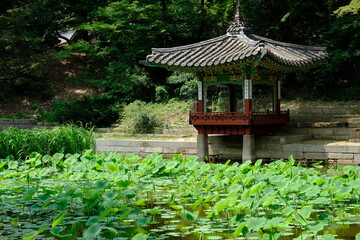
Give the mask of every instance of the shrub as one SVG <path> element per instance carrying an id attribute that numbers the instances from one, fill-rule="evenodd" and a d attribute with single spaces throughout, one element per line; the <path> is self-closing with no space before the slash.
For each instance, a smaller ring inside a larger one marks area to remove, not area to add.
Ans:
<path id="1" fill-rule="evenodd" d="M 84 125 L 98 126 L 99 127 L 104 126 L 108 126 L 113 123 L 117 121 L 119 117 L 118 113 L 118 109 L 115 102 L 114 98 L 107 96 L 87 96 L 80 100 L 73 100 L 59 101 L 55 102 L 54 107 L 52 112 L 46 116 L 46 121 L 51 122 L 58 122 L 62 124 L 72 122 L 77 123 L 81 123 Z"/>
<path id="2" fill-rule="evenodd" d="M 124 127 L 125 132 L 136 133 L 149 133 L 153 132 L 154 128 L 159 127 L 160 123 L 158 116 L 155 112 L 156 110 L 153 105 L 153 104 L 140 101 L 137 100 L 124 107 L 122 115 L 122 122 Z"/>
<path id="3" fill-rule="evenodd" d="M 0 130 L 0 158 L 5 158 L 11 155 L 16 159 L 22 159 L 29 155 L 30 153 L 35 152 L 42 154 L 54 154 L 58 152 L 66 154 L 80 153 L 86 149 L 95 149 L 95 142 L 92 129 L 88 130 L 80 126 L 68 125 L 63 125 L 65 126 L 56 127 L 52 129 L 21 129 L 13 128 L 6 130 Z"/>
<path id="4" fill-rule="evenodd" d="M 155 115 L 146 113 L 147 112 L 138 112 L 133 119 L 132 130 L 133 133 L 151 133 L 153 132 L 155 128 L 160 126 L 160 124 L 158 120 Z"/>
<path id="5" fill-rule="evenodd" d="M 337 99 L 339 100 L 346 101 L 357 100 L 357 102 L 360 98 L 360 87 L 352 87 L 347 89 L 337 94 Z"/>
<path id="6" fill-rule="evenodd" d="M 186 118 L 188 114 L 190 108 L 190 104 L 186 102 L 182 101 L 177 101 L 172 99 L 165 103 L 147 103 L 140 101 L 135 101 L 131 103 L 124 107 L 121 115 L 122 117 L 121 123 L 125 132 L 138 133 L 148 133 L 152 132 L 154 128 L 161 126 L 162 124 L 173 125 L 183 125 L 187 124 Z"/>

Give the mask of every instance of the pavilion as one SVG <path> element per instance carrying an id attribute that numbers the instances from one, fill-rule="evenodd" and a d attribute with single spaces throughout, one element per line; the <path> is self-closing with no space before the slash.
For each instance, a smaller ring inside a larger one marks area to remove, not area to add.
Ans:
<path id="1" fill-rule="evenodd" d="M 242 161 L 255 159 L 255 135 L 273 134 L 280 131 L 284 125 L 289 122 L 289 110 L 281 111 L 280 107 L 281 95 L 281 82 L 287 73 L 315 65 L 326 60 L 328 56 L 325 48 L 299 45 L 281 42 L 251 34 L 246 31 L 244 22 L 241 16 L 239 3 L 238 3 L 234 20 L 227 30 L 226 34 L 215 38 L 188 45 L 169 48 L 153 48 L 151 54 L 147 56 L 145 62 L 147 66 L 154 66 L 163 67 L 172 71 L 179 71 L 193 73 L 198 81 L 198 98 L 196 110 L 190 113 L 189 121 L 198 131 L 197 144 L 199 159 L 204 160 L 208 155 L 208 134 L 243 135 Z M 208 112 L 207 107 L 207 88 L 213 85 L 227 86 L 229 91 L 229 109 L 225 112 Z M 260 112 L 253 108 L 253 86 L 258 84 L 267 85 L 272 93 L 272 109 Z M 235 98 L 237 86 L 242 86 L 243 106 L 242 111 L 237 111 Z"/>

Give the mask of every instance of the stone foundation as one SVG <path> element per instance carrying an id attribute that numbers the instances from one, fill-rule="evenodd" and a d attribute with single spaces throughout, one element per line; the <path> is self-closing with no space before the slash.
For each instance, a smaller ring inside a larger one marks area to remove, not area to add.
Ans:
<path id="1" fill-rule="evenodd" d="M 285 136 L 257 136 L 255 139 L 255 149 L 256 159 L 274 160 L 283 158 L 286 159 L 291 155 L 296 159 L 300 161 L 340 161 L 347 162 L 351 164 L 356 164 L 360 163 L 360 143 L 344 142 L 334 142 L 309 140 L 307 135 L 297 135 Z M 196 141 L 187 142 L 173 141 L 118 140 L 96 140 L 97 151 L 115 151 L 123 154 L 132 153 L 136 153 L 141 156 L 145 156 L 154 152 L 158 152 L 170 158 L 175 154 L 182 154 L 185 156 L 196 155 L 197 151 L 197 145 Z M 209 159 L 225 160 L 230 159 L 236 161 L 241 161 L 242 151 L 242 136 L 210 136 L 208 137 L 209 143 Z"/>

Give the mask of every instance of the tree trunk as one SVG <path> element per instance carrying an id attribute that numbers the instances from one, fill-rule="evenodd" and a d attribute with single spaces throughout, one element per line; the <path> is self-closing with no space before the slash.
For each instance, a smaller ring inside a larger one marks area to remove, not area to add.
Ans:
<path id="1" fill-rule="evenodd" d="M 162 13 L 163 17 L 165 17 L 167 13 L 167 9 L 168 1 L 166 0 L 161 0 Z"/>
<path id="2" fill-rule="evenodd" d="M 15 0 L 9 0 L 9 4 L 10 8 L 16 8 L 17 6 L 17 1 Z"/>
<path id="3" fill-rule="evenodd" d="M 205 31 L 205 7 L 204 9 L 205 5 L 205 0 L 201 0 L 200 3 L 200 12 L 201 18 L 198 34 L 197 38 L 199 39 L 203 39 Z"/>

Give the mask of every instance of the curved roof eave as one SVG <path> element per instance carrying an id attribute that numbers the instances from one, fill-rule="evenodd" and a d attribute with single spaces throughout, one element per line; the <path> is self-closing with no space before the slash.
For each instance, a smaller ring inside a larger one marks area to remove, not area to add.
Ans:
<path id="1" fill-rule="evenodd" d="M 247 59 L 259 55 L 258 64 L 265 57 L 272 61 L 274 66 L 281 71 L 285 69 L 297 69 L 311 66 L 327 59 L 328 55 L 325 47 L 317 47 L 294 44 L 277 41 L 253 34 L 247 34 L 244 32 L 245 28 L 245 24 L 240 17 L 239 7 L 238 7 L 236 16 L 232 24 L 227 31 L 227 34 L 214 38 L 196 43 L 176 47 L 166 48 L 152 48 L 152 53 L 146 57 L 147 64 L 151 66 L 158 66 L 170 68 L 183 69 L 187 71 L 201 71 L 213 68 L 213 69 L 226 68 L 233 66 L 237 67 L 241 64 L 254 61 L 247 61 Z M 260 64 L 260 66 L 267 66 L 267 64 Z"/>

